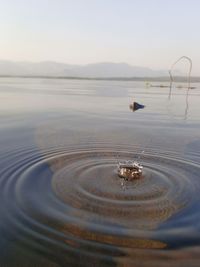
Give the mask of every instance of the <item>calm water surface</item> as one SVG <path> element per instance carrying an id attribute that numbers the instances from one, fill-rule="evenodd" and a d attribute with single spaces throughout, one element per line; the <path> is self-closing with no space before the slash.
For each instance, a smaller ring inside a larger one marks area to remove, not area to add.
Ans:
<path id="1" fill-rule="evenodd" d="M 144 82 L 88 81 L 75 80 L 0 78 L 0 85 L 0 204 L 0 265 L 9 267 L 56 266 L 122 266 L 141 266 L 200 266 L 200 98 L 199 84 L 196 89 L 190 91 L 186 99 L 186 90 L 173 88 L 173 94 L 169 101 L 167 88 L 146 88 Z M 143 175 L 140 180 L 125 181 L 117 176 L 116 169 L 118 160 L 131 160 L 139 158 L 144 167 Z M 133 112 L 129 109 L 129 104 L 134 101 L 146 105 L 144 109 Z"/>

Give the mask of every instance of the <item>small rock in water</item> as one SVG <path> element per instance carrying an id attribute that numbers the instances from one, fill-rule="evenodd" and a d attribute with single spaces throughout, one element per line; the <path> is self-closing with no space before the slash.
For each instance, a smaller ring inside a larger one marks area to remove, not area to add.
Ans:
<path id="1" fill-rule="evenodd" d="M 130 108 L 133 112 L 139 109 L 144 109 L 145 107 L 145 106 L 136 102 L 134 102 L 128 106 L 130 107 Z"/>
<path id="2" fill-rule="evenodd" d="M 139 163 L 135 161 L 127 161 L 123 163 L 119 162 L 118 165 L 118 176 L 127 180 L 137 179 L 141 177 L 143 166 Z"/>

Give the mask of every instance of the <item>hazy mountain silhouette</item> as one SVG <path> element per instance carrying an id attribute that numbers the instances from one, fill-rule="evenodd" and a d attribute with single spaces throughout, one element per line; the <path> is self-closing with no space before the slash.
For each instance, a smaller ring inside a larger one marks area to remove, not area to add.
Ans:
<path id="1" fill-rule="evenodd" d="M 20 62 L 6 61 L 0 60 L 0 75 L 23 76 L 40 76 L 73 77 L 85 77 L 92 78 L 99 77 L 97 78 L 116 77 L 151 77 L 168 76 L 168 70 L 153 70 L 149 68 L 137 66 L 133 66 L 125 63 L 115 63 L 109 62 L 92 64 L 84 65 L 73 65 L 62 63 L 47 61 L 35 63 L 31 62 Z"/>

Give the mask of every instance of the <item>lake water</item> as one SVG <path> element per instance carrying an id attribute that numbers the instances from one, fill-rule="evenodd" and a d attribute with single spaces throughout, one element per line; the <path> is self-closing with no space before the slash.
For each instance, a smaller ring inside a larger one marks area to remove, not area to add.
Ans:
<path id="1" fill-rule="evenodd" d="M 172 98 L 168 98 L 168 88 L 146 87 L 144 82 L 107 81 L 96 81 L 44 79 L 0 78 L 0 85 L 0 213 L 0 266 L 16 267 L 49 266 L 55 267 L 60 266 L 101 266 L 138 267 L 173 266 L 200 266 L 200 103 L 200 86 L 196 84 L 197 88 L 189 91 L 188 98 L 185 89 L 172 88 Z M 144 166 L 142 178 L 127 182 L 117 176 L 117 161 L 139 159 Z M 134 101 L 146 106 L 144 108 L 134 112 L 128 106 Z"/>

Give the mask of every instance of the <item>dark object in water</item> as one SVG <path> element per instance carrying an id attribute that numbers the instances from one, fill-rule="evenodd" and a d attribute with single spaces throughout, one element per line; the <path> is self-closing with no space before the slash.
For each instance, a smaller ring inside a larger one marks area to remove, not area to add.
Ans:
<path id="1" fill-rule="evenodd" d="M 162 85 L 164 84 L 157 85 L 151 84 L 148 86 L 156 88 L 170 88 L 170 86 L 168 85 Z M 188 87 L 188 86 L 177 85 L 179 86 L 176 86 L 176 88 L 181 89 L 183 88 L 184 90 L 184 88 L 189 89 L 196 89 L 196 87 L 192 86 Z"/>
<path id="2" fill-rule="evenodd" d="M 127 161 L 123 163 L 118 162 L 118 176 L 127 180 L 137 179 L 141 177 L 143 166 L 139 163 L 135 161 Z"/>
<path id="3" fill-rule="evenodd" d="M 196 89 L 196 87 L 194 86 L 187 87 L 187 86 L 178 85 L 176 88 L 181 89 Z"/>
<path id="4" fill-rule="evenodd" d="M 134 103 L 129 105 L 130 108 L 133 112 L 139 109 L 143 109 L 145 106 L 136 102 L 132 102 Z"/>
<path id="5" fill-rule="evenodd" d="M 163 84 L 158 85 L 150 84 L 150 87 L 154 87 L 163 88 L 169 88 L 171 86 L 167 85 L 163 85 Z"/>

